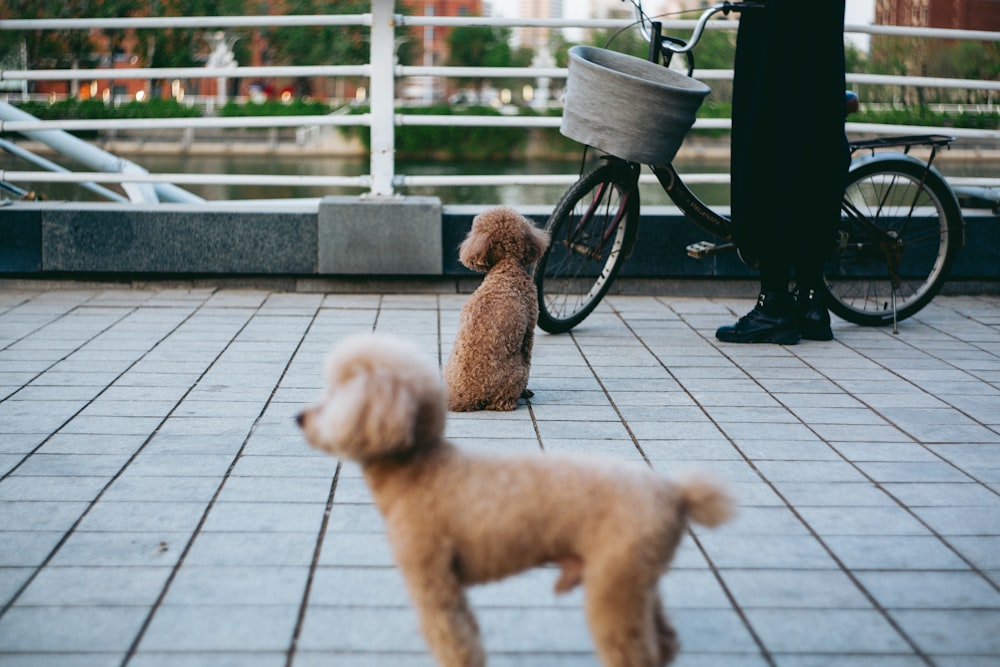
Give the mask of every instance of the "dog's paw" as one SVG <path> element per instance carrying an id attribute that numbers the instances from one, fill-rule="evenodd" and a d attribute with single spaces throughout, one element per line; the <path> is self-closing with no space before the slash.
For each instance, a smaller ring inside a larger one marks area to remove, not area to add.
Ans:
<path id="1" fill-rule="evenodd" d="M 497 411 L 514 411 L 517 407 L 517 399 L 504 399 L 493 402 L 485 407 L 486 410 Z"/>

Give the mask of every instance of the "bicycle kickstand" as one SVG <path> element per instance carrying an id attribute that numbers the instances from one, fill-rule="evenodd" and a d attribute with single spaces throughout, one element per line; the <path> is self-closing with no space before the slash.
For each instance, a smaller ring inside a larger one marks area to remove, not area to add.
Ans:
<path id="1" fill-rule="evenodd" d="M 896 295 L 896 288 L 893 284 L 891 291 L 891 303 L 893 315 L 893 332 L 894 336 L 899 334 L 898 327 L 897 312 Z"/>

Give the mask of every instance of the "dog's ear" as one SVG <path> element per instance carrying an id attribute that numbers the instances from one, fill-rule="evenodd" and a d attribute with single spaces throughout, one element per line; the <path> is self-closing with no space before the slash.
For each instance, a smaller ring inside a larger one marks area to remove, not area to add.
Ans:
<path id="1" fill-rule="evenodd" d="M 402 452 L 418 446 L 427 446 L 439 441 L 443 435 L 446 416 L 446 392 L 435 364 L 412 345 L 394 337 L 382 335 L 359 335 L 344 341 L 327 357 L 326 372 L 328 390 L 324 400 L 303 413 L 299 422 L 309 442 L 314 446 L 336 455 L 359 461 Z"/>
<path id="2" fill-rule="evenodd" d="M 405 451 L 414 446 L 418 401 L 408 386 L 399 376 L 377 367 L 368 366 L 360 368 L 348 379 L 333 390 L 315 416 L 317 437 L 310 442 L 316 446 L 337 455 L 360 461 Z"/>
<path id="3" fill-rule="evenodd" d="M 542 229 L 536 228 L 531 221 L 525 218 L 524 221 L 524 248 L 523 261 L 526 266 L 537 260 L 543 255 L 549 244 L 550 240 L 550 236 L 548 232 Z"/>
<path id="4" fill-rule="evenodd" d="M 472 227 L 459 249 L 459 258 L 461 263 L 469 269 L 480 272 L 487 272 L 491 267 L 490 250 L 492 243 L 491 235 L 480 225 L 476 225 L 475 219 Z"/>

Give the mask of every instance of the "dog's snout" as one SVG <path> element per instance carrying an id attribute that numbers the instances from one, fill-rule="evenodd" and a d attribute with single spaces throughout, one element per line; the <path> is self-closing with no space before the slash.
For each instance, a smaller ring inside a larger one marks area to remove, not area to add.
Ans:
<path id="1" fill-rule="evenodd" d="M 306 418 L 306 411 L 301 411 L 296 415 L 295 420 L 297 424 L 300 428 L 304 427 L 305 422 Z"/>

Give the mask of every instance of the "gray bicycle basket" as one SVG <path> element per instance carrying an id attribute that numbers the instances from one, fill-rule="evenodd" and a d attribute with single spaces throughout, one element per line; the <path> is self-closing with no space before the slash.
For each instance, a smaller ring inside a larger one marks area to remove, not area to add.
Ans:
<path id="1" fill-rule="evenodd" d="M 670 163 L 695 120 L 697 110 L 710 91 L 708 85 L 661 65 L 620 53 L 590 46 L 574 46 L 569 51 L 569 71 L 560 132 L 571 139 L 633 162 L 656 165 L 664 165 Z"/>

